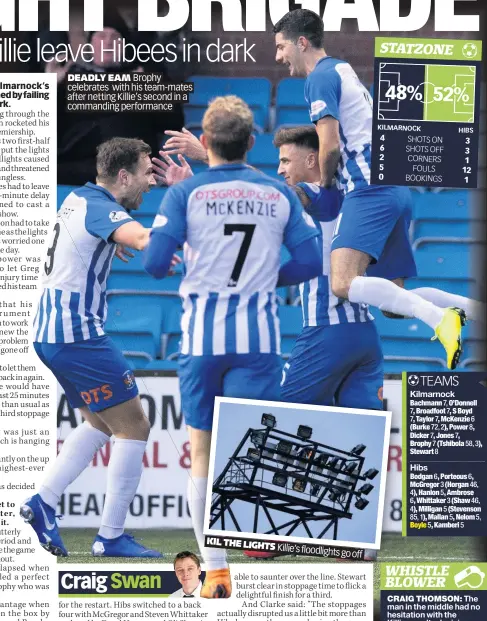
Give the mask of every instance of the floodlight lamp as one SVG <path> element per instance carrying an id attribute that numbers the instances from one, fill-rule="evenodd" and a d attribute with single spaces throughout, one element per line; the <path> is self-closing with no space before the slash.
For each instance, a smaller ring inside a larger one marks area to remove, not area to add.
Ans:
<path id="1" fill-rule="evenodd" d="M 329 494 L 329 498 L 332 502 L 336 502 L 340 499 L 341 495 L 341 493 L 337 491 L 330 491 Z"/>
<path id="2" fill-rule="evenodd" d="M 277 445 L 277 450 L 284 454 L 288 455 L 291 453 L 292 447 L 292 443 L 288 441 L 284 440 L 280 440 Z"/>
<path id="3" fill-rule="evenodd" d="M 281 487 L 286 487 L 288 478 L 286 475 L 279 473 L 275 473 L 273 476 L 272 480 L 272 484 Z"/>
<path id="4" fill-rule="evenodd" d="M 265 437 L 265 432 L 261 431 L 253 431 L 251 434 L 250 439 L 252 443 L 254 446 L 259 447 L 264 445 Z"/>
<path id="5" fill-rule="evenodd" d="M 344 472 L 350 475 L 354 472 L 357 466 L 357 463 L 355 462 L 347 462 L 343 469 Z"/>
<path id="6" fill-rule="evenodd" d="M 361 498 L 360 498 L 356 501 L 355 506 L 356 508 L 360 510 L 364 510 L 369 503 L 369 501 L 368 500 Z"/>
<path id="7" fill-rule="evenodd" d="M 364 473 L 364 477 L 371 480 L 372 479 L 374 479 L 379 473 L 379 472 L 377 469 L 373 468 L 370 469 L 369 469 Z"/>
<path id="8" fill-rule="evenodd" d="M 311 495 L 314 496 L 318 496 L 320 492 L 321 488 L 321 486 L 317 484 L 315 484 L 311 486 Z"/>
<path id="9" fill-rule="evenodd" d="M 329 468 L 336 469 L 340 460 L 339 459 L 338 457 L 333 457 L 327 464 Z"/>
<path id="10" fill-rule="evenodd" d="M 250 460 L 257 461 L 259 458 L 259 450 L 255 448 L 248 448 L 247 454 L 247 458 L 252 459 Z"/>
<path id="11" fill-rule="evenodd" d="M 308 440 L 311 438 L 312 434 L 312 428 L 308 426 L 304 425 L 299 425 L 297 432 L 297 436 L 301 439 L 304 440 Z"/>
<path id="12" fill-rule="evenodd" d="M 300 459 L 305 460 L 310 460 L 313 454 L 313 450 L 308 448 L 302 448 L 299 452 L 298 454 Z"/>
<path id="13" fill-rule="evenodd" d="M 364 444 L 359 444 L 352 448 L 351 453 L 356 456 L 359 456 L 365 451 L 366 447 Z"/>
<path id="14" fill-rule="evenodd" d="M 273 429 L 276 425 L 276 417 L 269 413 L 263 413 L 261 421 L 261 423 L 263 426 Z"/>
<path id="15" fill-rule="evenodd" d="M 327 462 L 330 457 L 330 455 L 326 453 L 321 453 L 318 458 L 318 465 L 321 467 L 323 467 L 327 465 Z"/>
<path id="16" fill-rule="evenodd" d="M 262 452 L 262 457 L 265 458 L 269 459 L 273 459 L 275 454 L 275 450 L 278 443 L 266 442 L 264 448 Z"/>
<path id="17" fill-rule="evenodd" d="M 367 483 L 363 485 L 357 490 L 359 494 L 363 494 L 368 495 L 374 488 L 374 486 L 368 483 Z"/>
<path id="18" fill-rule="evenodd" d="M 307 484 L 305 480 L 296 478 L 293 483 L 292 488 L 294 491 L 299 492 L 305 492 Z"/>

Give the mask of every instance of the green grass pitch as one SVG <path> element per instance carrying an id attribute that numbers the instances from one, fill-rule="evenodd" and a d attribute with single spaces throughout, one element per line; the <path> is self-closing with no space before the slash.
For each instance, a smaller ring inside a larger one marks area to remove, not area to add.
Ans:
<path id="1" fill-rule="evenodd" d="M 482 546 L 477 538 L 447 537 L 432 537 L 404 538 L 398 533 L 385 533 L 382 537 L 381 549 L 378 556 L 378 561 L 403 561 L 407 562 L 436 561 L 454 562 L 459 561 L 482 561 Z M 192 531 L 188 530 L 135 530 L 130 532 L 146 546 L 159 550 L 164 553 L 163 563 L 171 563 L 178 552 L 185 550 L 196 551 L 197 547 Z M 70 557 L 57 559 L 59 564 L 86 563 L 103 565 L 108 563 L 120 565 L 124 563 L 134 563 L 133 559 L 94 558 L 90 552 L 91 546 L 96 530 L 72 529 L 62 529 L 63 539 L 70 553 Z M 328 563 L 336 561 L 308 556 L 285 556 L 267 560 L 258 560 L 250 559 L 241 552 L 231 550 L 228 554 L 230 563 L 266 563 L 271 570 L 273 564 L 280 563 Z M 379 563 L 376 563 L 374 569 L 374 596 L 376 609 L 379 602 Z M 161 559 L 146 559 L 139 564 L 161 564 Z"/>
<path id="2" fill-rule="evenodd" d="M 450 537 L 430 537 L 404 538 L 398 533 L 385 533 L 382 538 L 381 550 L 379 552 L 379 561 L 399 561 L 403 560 L 407 562 L 435 560 L 456 561 L 481 561 L 481 549 L 476 538 Z M 146 546 L 159 550 L 165 554 L 164 562 L 171 563 L 177 553 L 184 550 L 197 551 L 197 545 L 191 530 L 135 530 L 130 532 Z M 63 539 L 70 553 L 70 557 L 57 559 L 59 563 L 114 563 L 113 559 L 93 557 L 90 551 L 92 542 L 96 533 L 96 529 L 61 529 Z M 258 562 L 316 563 L 333 562 L 327 559 L 308 556 L 283 556 L 274 560 Z M 230 562 L 235 563 L 257 562 L 249 558 L 239 551 L 233 550 L 228 552 Z M 131 559 L 116 559 L 116 564 L 135 562 Z M 145 559 L 143 563 L 160 563 L 160 559 Z"/>

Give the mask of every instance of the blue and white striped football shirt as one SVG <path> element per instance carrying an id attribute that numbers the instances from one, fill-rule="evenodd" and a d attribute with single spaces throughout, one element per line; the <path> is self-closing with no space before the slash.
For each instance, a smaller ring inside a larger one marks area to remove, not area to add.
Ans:
<path id="1" fill-rule="evenodd" d="M 183 304 L 181 353 L 195 356 L 210 355 L 261 353 L 280 353 L 280 333 L 275 291 L 280 265 L 280 250 L 283 243 L 291 251 L 302 243 L 318 234 L 313 222 L 304 212 L 296 194 L 283 183 L 253 170 L 243 164 L 229 164 L 211 168 L 169 189 L 165 195 L 153 227 L 164 227 L 164 233 L 184 245 L 184 257 L 186 273 L 180 288 Z"/>
<path id="2" fill-rule="evenodd" d="M 109 238 L 115 230 L 132 219 L 125 209 L 119 205 L 107 190 L 90 182 L 67 196 L 58 213 L 53 235 L 44 266 L 43 291 L 34 322 L 34 341 L 46 343 L 68 343 L 87 340 L 104 334 L 104 324 L 106 317 L 106 284 L 116 246 Z"/>
<path id="3" fill-rule="evenodd" d="M 315 68 L 308 76 L 305 83 L 305 98 L 309 107 L 311 121 L 315 123 L 326 116 L 330 116 L 339 121 L 341 156 L 337 174 L 338 187 L 345 193 L 370 185 L 371 165 L 372 117 L 372 99 L 368 91 L 360 81 L 352 67 L 344 61 L 330 57 L 326 57 L 318 61 Z"/>
<path id="4" fill-rule="evenodd" d="M 327 195 L 328 191 L 315 184 L 307 183 L 298 183 L 311 201 L 310 205 L 306 209 L 307 213 L 311 216 L 319 232 L 319 245 L 322 253 L 323 269 L 323 275 L 299 285 L 303 314 L 303 327 L 323 326 L 372 321 L 373 317 L 368 310 L 368 305 L 352 303 L 345 299 L 336 297 L 331 290 L 330 267 L 331 244 L 339 215 L 340 203 L 330 204 Z"/>

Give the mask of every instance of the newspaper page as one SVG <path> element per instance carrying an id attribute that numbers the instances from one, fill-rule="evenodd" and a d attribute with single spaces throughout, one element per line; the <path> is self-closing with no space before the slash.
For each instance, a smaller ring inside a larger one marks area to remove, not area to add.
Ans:
<path id="1" fill-rule="evenodd" d="M 327 619 L 481 621 L 487 616 L 487 452 L 485 332 L 485 82 L 483 47 L 485 7 L 477 0 L 300 0 L 123 0 L 0 0 L 0 617 L 7 619 L 189 619 L 229 620 Z"/>

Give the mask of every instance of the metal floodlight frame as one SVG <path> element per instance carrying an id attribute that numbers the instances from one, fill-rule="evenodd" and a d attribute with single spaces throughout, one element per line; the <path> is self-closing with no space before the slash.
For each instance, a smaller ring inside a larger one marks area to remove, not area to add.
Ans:
<path id="1" fill-rule="evenodd" d="M 322 488 L 319 484 L 313 484 L 310 491 L 311 496 L 318 496 Z"/>
<path id="2" fill-rule="evenodd" d="M 337 457 L 335 456 L 331 458 L 327 465 L 331 468 L 335 468 L 338 466 L 340 459 Z"/>
<path id="3" fill-rule="evenodd" d="M 366 481 L 366 473 L 372 478 L 380 472 L 372 468 L 362 473 L 365 457 L 339 448 L 326 445 L 315 440 L 307 440 L 274 427 L 269 426 L 259 429 L 249 428 L 221 473 L 214 481 L 209 527 L 223 530 L 230 521 L 238 532 L 262 533 L 258 520 L 265 516 L 267 522 L 265 535 L 290 536 L 298 526 L 302 526 L 310 538 L 321 539 L 330 531 L 332 539 L 337 539 L 339 519 L 352 519 L 352 506 L 365 508 L 369 502 L 360 496 L 357 487 Z M 239 516 L 234 512 L 234 504 L 237 500 L 254 505 L 254 516 L 252 528 L 241 528 Z M 286 477 L 286 484 L 279 490 L 270 486 L 274 478 Z M 296 479 L 304 482 L 304 491 L 295 490 Z M 288 520 L 279 524 L 275 514 L 288 515 Z M 248 443 L 257 440 L 258 444 L 249 456 Z M 315 536 L 311 530 L 312 525 L 317 525 L 322 531 Z M 288 486 L 290 478 L 295 483 Z M 349 473 L 344 469 L 348 465 Z"/>
<path id="4" fill-rule="evenodd" d="M 334 503 L 339 501 L 341 497 L 341 493 L 335 490 L 333 490 L 329 492 L 328 496 L 330 500 Z"/>
<path id="5" fill-rule="evenodd" d="M 325 467 L 327 464 L 331 456 L 327 453 L 320 453 L 318 456 L 317 461 L 318 459 L 318 465 L 321 467 Z"/>

